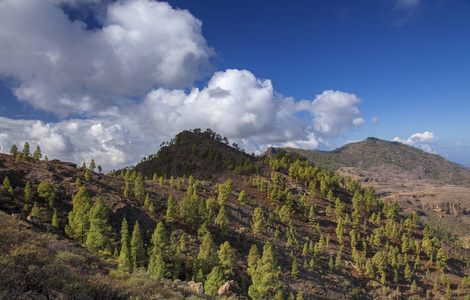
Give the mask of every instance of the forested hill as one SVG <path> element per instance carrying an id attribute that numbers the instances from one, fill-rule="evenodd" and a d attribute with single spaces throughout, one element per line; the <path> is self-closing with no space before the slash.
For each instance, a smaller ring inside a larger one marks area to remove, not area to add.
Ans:
<path id="1" fill-rule="evenodd" d="M 248 155 L 234 143 L 230 144 L 227 138 L 223 137 L 209 129 L 203 132 L 199 128 L 191 131 L 184 131 L 178 134 L 170 141 L 162 144 L 158 153 L 150 155 L 144 158 L 140 163 L 135 166 L 134 170 L 141 173 L 145 176 L 152 177 L 153 175 L 170 177 L 171 175 L 179 177 L 192 175 L 198 178 L 210 179 L 224 170 L 236 170 L 242 172 L 251 170 L 254 159 L 254 155 Z"/>
<path id="2" fill-rule="evenodd" d="M 368 138 L 361 142 L 348 144 L 342 147 L 329 152 L 315 151 L 291 148 L 281 148 L 273 150 L 298 154 L 323 167 L 328 167 L 334 170 L 344 167 L 353 167 L 368 170 L 375 167 L 391 166 L 396 167 L 403 171 L 410 172 L 417 177 L 433 179 L 439 180 L 446 183 L 470 186 L 470 170 L 465 169 L 455 163 L 451 162 L 436 154 L 428 153 L 420 149 L 397 142 L 391 142 L 373 138 Z"/>
<path id="3" fill-rule="evenodd" d="M 44 161 L 27 155 L 0 155 L 0 211 L 0 299 L 51 299 L 60 295 L 61 299 L 293 299 L 352 299 L 449 297 L 470 295 L 467 251 L 445 231 L 421 225 L 416 214 L 404 214 L 398 203 L 387 203 L 378 198 L 373 188 L 363 188 L 359 183 L 286 153 L 254 158 L 217 139 L 199 140 L 201 133 L 184 133 L 185 139 L 170 143 L 170 161 L 177 157 L 189 165 L 199 156 L 198 168 L 209 171 L 210 179 L 201 171 L 183 170 L 171 163 L 171 172 L 161 174 L 164 168 L 155 162 L 155 170 L 148 171 L 142 166 L 106 175 L 95 171 L 93 165 L 79 167 L 58 161 Z M 205 143 L 220 149 L 221 165 L 203 156 Z M 179 148 L 190 146 L 191 156 L 171 155 L 188 151 Z M 232 156 L 233 165 L 223 165 Z"/>

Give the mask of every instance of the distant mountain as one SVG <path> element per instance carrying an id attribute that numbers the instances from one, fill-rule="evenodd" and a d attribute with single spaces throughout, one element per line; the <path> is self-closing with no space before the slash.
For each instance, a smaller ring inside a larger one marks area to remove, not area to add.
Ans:
<path id="1" fill-rule="evenodd" d="M 438 180 L 445 183 L 452 184 L 470 186 L 470 170 L 464 168 L 436 154 L 428 153 L 422 150 L 397 142 L 391 142 L 370 137 L 363 141 L 349 144 L 329 152 L 315 151 L 306 150 L 291 148 L 281 148 L 273 151 L 277 151 L 281 150 L 290 153 L 298 154 L 323 167 L 329 167 L 330 169 L 337 170 L 343 167 L 352 167 L 367 170 L 387 167 L 393 167 L 394 171 L 409 173 L 413 178 L 420 179 L 424 178 Z"/>

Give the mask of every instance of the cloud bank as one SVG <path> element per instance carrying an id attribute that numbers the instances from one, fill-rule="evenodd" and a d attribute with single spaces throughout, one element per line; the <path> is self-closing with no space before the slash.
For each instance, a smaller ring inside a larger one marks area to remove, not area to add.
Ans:
<path id="1" fill-rule="evenodd" d="M 37 120 L 15 120 L 0 117 L 0 143 L 2 152 L 7 152 L 14 142 L 20 149 L 26 140 L 34 147 L 37 143 L 49 157 L 77 162 L 90 161 L 92 157 L 107 170 L 134 163 L 144 156 L 157 151 L 161 142 L 168 140 L 180 131 L 193 128 L 210 128 L 251 152 L 259 153 L 273 145 L 316 149 L 322 141 L 334 139 L 343 131 L 352 131 L 365 123 L 360 111 L 361 100 L 355 95 L 340 91 L 327 90 L 309 100 L 294 101 L 277 93 L 269 79 L 260 79 L 248 70 L 230 69 L 214 73 L 203 88 L 194 87 L 195 81 L 204 79 L 212 67 L 210 61 L 215 51 L 207 45 L 201 31 L 202 23 L 187 11 L 173 8 L 166 3 L 144 0 L 124 0 L 107 5 L 102 26 L 90 31 L 82 21 L 70 21 L 59 4 L 81 4 L 94 1 L 49 0 L 45 1 L 27 0 L 22 1 L 6 0 L 0 3 L 0 76 L 14 81 L 13 92 L 18 99 L 44 111 L 52 112 L 62 117 L 62 121 L 47 123 Z"/>

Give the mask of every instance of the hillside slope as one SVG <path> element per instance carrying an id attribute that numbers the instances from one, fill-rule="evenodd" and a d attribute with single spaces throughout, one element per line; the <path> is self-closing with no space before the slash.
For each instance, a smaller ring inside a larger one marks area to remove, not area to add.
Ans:
<path id="1" fill-rule="evenodd" d="M 167 165 L 174 167 L 173 180 L 156 175 L 143 167 L 106 175 L 58 161 L 17 160 L 9 155 L 0 155 L 0 181 L 8 176 L 11 188 L 0 188 L 1 227 L 0 289 L 2 298 L 13 299 L 30 291 L 47 297 L 58 291 L 72 298 L 97 297 L 100 284 L 108 297 L 135 299 L 139 292 L 144 300 L 156 297 L 172 299 L 194 298 L 247 299 L 338 299 L 408 298 L 441 297 L 446 295 L 469 294 L 466 252 L 449 235 L 437 228 L 423 227 L 414 214 L 405 215 L 397 203 L 382 202 L 371 188 L 363 188 L 357 181 L 345 179 L 330 171 L 283 153 L 269 157 L 251 158 L 231 146 L 227 153 L 233 152 L 234 161 L 248 158 L 253 168 L 221 167 L 210 172 L 212 180 L 205 180 L 205 171 L 215 162 L 201 159 L 200 170 L 190 174 L 167 161 L 164 166 L 155 163 L 156 170 Z M 29 272 L 27 281 L 10 281 L 13 275 L 20 279 L 25 269 L 36 270 L 55 268 L 65 261 L 75 269 L 60 271 L 71 272 L 80 277 L 79 285 L 72 284 L 77 277 L 63 275 L 64 281 L 56 286 L 45 278 L 37 279 L 39 272 Z M 182 147 L 196 144 L 195 153 L 205 152 L 197 146 L 206 143 L 197 139 L 199 134 L 189 134 L 186 143 L 174 143 L 168 157 L 184 159 Z M 40 246 L 43 259 L 37 255 L 24 262 L 25 267 L 14 269 L 14 262 L 20 260 L 27 245 Z M 53 204 L 37 192 L 39 186 L 47 179 L 56 191 Z M 78 256 L 90 255 L 94 258 L 85 259 L 60 252 L 71 248 L 51 240 L 64 239 L 79 250 L 72 252 Z M 36 233 L 15 240 L 16 228 L 23 223 Z M 41 217 L 31 217 L 33 202 L 37 202 Z M 51 228 L 54 212 L 59 216 L 58 228 Z M 31 199 L 26 198 L 27 181 L 33 189 Z M 100 224 L 111 225 L 110 232 L 103 226 L 100 234 L 95 230 Z M 216 140 L 215 149 L 222 149 L 227 145 Z M 202 284 L 191 287 L 191 279 Z M 150 296 L 155 286 L 159 294 Z M 99 210 L 101 199 L 106 209 Z M 86 285 L 91 287 L 86 295 Z"/>

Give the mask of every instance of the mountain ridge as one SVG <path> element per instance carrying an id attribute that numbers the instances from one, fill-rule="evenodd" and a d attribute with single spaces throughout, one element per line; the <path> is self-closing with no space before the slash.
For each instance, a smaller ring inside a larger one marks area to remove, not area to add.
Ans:
<path id="1" fill-rule="evenodd" d="M 410 172 L 418 178 L 427 178 L 441 181 L 445 183 L 470 186 L 470 171 L 436 154 L 426 152 L 420 149 L 394 141 L 387 141 L 372 137 L 369 137 L 363 141 L 348 144 L 328 152 L 290 148 L 277 148 L 284 151 L 301 155 L 307 158 L 314 163 L 324 167 L 328 167 L 334 170 L 338 170 L 342 167 L 354 167 L 367 170 L 376 167 L 387 165 L 398 167 L 400 170 Z"/>

